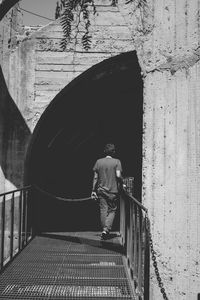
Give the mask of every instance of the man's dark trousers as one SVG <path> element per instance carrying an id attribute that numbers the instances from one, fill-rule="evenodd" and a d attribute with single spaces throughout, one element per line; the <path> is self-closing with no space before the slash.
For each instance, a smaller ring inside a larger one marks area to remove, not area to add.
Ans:
<path id="1" fill-rule="evenodd" d="M 107 192 L 103 190 L 98 190 L 97 195 L 98 195 L 100 210 L 100 217 L 102 229 L 108 232 L 111 230 L 112 226 L 115 216 L 118 204 L 119 196 L 119 194 L 111 193 Z"/>

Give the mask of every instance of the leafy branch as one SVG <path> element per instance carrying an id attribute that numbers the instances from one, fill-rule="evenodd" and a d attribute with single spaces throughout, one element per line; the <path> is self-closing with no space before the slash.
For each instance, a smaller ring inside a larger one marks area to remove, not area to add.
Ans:
<path id="1" fill-rule="evenodd" d="M 78 35 L 80 32 L 80 25 L 82 25 L 83 30 L 81 40 L 83 47 L 87 52 L 91 48 L 92 38 L 89 32 L 90 24 L 91 26 L 90 19 L 90 14 L 92 10 L 94 15 L 96 14 L 96 8 L 94 0 L 60 0 L 57 4 L 55 14 L 55 19 L 60 18 L 60 22 L 63 30 L 63 37 L 60 44 L 63 51 L 66 50 L 67 46 L 72 40 L 73 38 L 77 39 Z M 125 0 L 125 4 L 135 3 L 135 8 L 139 8 L 141 11 L 147 4 L 146 0 Z M 111 6 L 117 6 L 119 0 L 111 0 Z M 75 25 L 76 31 L 75 37 L 72 36 L 72 24 Z"/>
<path id="2" fill-rule="evenodd" d="M 93 14 L 96 14 L 96 8 L 94 2 L 94 0 L 60 0 L 60 5 L 58 1 L 57 4 L 55 16 L 56 18 L 60 17 L 60 21 L 63 31 L 63 37 L 60 44 L 63 51 L 66 50 L 68 43 L 72 41 L 72 24 L 75 24 L 76 29 L 77 33 L 75 38 L 77 38 L 79 31 L 80 24 L 82 24 L 83 30 L 81 41 L 84 48 L 87 52 L 90 49 L 92 40 L 92 36 L 89 33 L 89 28 L 91 24 L 90 22 L 90 18 L 91 6 L 93 10 Z"/>

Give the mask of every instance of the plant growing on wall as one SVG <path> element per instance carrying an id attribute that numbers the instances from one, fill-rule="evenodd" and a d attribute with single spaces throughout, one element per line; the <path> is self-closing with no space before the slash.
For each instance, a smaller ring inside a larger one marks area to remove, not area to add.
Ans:
<path id="1" fill-rule="evenodd" d="M 96 12 L 95 0 L 58 0 L 55 13 L 55 18 L 60 17 L 63 30 L 63 37 L 61 41 L 61 46 L 64 51 L 69 43 L 73 38 L 76 43 L 77 39 L 80 33 L 82 44 L 85 50 L 89 50 L 91 46 L 92 37 L 89 32 L 90 22 L 90 15 L 92 11 L 95 16 Z M 127 4 L 134 4 L 135 12 L 137 8 L 140 10 L 141 18 L 142 23 L 144 18 L 143 14 L 145 10 L 144 8 L 147 7 L 147 0 L 110 0 L 110 4 L 113 6 L 117 6 L 119 1 L 123 1 Z M 0 21 L 4 16 L 18 1 L 20 0 L 0 0 Z M 75 36 L 71 35 L 74 31 L 72 29 L 72 24 L 75 24 L 77 30 Z"/>
<path id="2" fill-rule="evenodd" d="M 61 46 L 63 50 L 66 50 L 68 43 L 73 40 L 77 41 L 79 34 L 81 34 L 81 41 L 84 48 L 87 52 L 90 49 L 92 40 L 92 36 L 89 32 L 89 28 L 91 24 L 90 21 L 90 17 L 91 11 L 95 16 L 96 12 L 96 8 L 94 0 L 60 0 L 57 4 L 55 14 L 55 18 L 60 18 L 61 25 L 63 29 L 63 37 L 61 41 Z M 146 4 L 146 0 L 110 0 L 110 6 L 117 6 L 119 1 L 125 1 L 125 4 L 129 4 L 134 3 L 136 8 L 143 9 Z M 72 24 L 76 27 L 76 32 L 74 36 L 72 32 Z"/>
<path id="3" fill-rule="evenodd" d="M 73 40 L 77 43 L 77 38 L 80 37 L 83 46 L 85 50 L 89 50 L 91 46 L 92 37 L 89 32 L 90 22 L 90 17 L 91 11 L 95 16 L 96 12 L 95 0 L 58 0 L 55 13 L 55 18 L 60 17 L 61 24 L 63 29 L 63 37 L 61 41 L 61 46 L 63 50 L 65 50 L 69 42 Z M 144 20 L 144 13 L 147 6 L 147 0 L 110 0 L 110 6 L 117 6 L 119 1 L 124 1 L 125 4 L 134 4 L 134 12 L 138 9 L 140 10 L 141 20 L 142 24 Z M 0 21 L 4 16 L 4 15 L 20 0 L 0 0 Z M 76 28 L 75 34 L 72 28 L 72 23 Z M 143 31 L 149 32 L 151 29 L 144 30 L 145 26 L 143 26 Z"/>
<path id="4" fill-rule="evenodd" d="M 60 16 L 60 20 L 63 30 L 63 37 L 61 41 L 61 46 L 64 51 L 69 43 L 73 38 L 76 42 L 79 33 L 81 33 L 81 41 L 84 48 L 87 51 L 90 47 L 92 38 L 89 32 L 90 23 L 90 19 L 91 7 L 94 15 L 96 12 L 96 8 L 93 0 L 60 0 L 60 6 L 57 2 L 56 14 L 56 18 Z M 76 28 L 76 32 L 75 36 L 72 35 L 72 23 Z"/>

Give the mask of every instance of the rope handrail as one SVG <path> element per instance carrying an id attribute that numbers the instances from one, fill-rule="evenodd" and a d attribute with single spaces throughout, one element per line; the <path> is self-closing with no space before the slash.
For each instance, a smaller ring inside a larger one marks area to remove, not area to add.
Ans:
<path id="1" fill-rule="evenodd" d="M 29 185 L 18 189 L 16 189 L 6 192 L 0 194 L 0 197 L 5 196 L 9 194 L 15 193 L 18 192 L 29 189 L 30 187 L 31 189 L 31 185 Z"/>
<path id="2" fill-rule="evenodd" d="M 143 205 L 134 197 L 131 195 L 124 189 L 123 192 L 124 190 L 125 195 L 129 197 L 131 199 L 139 206 L 141 206 L 139 207 L 147 213 L 148 211 L 148 209 Z"/>
<path id="3" fill-rule="evenodd" d="M 66 202 L 78 202 L 92 200 L 92 198 L 91 197 L 77 198 L 78 199 L 74 198 L 66 198 L 58 196 L 55 195 L 44 190 L 40 187 L 34 184 L 33 187 L 40 192 L 52 198 Z"/>
<path id="4" fill-rule="evenodd" d="M 58 196 L 55 195 L 46 191 L 40 187 L 34 184 L 33 187 L 35 187 L 35 189 L 48 196 L 55 199 L 67 202 L 79 202 L 84 201 L 93 200 L 91 196 L 90 197 L 78 198 L 66 198 Z M 123 190 L 126 196 L 127 196 L 131 199 L 142 209 L 147 213 L 148 211 L 146 207 L 139 202 L 136 198 L 132 196 L 125 190 Z"/>
<path id="5" fill-rule="evenodd" d="M 78 202 L 92 200 L 92 197 L 76 198 L 66 198 L 58 196 L 55 195 L 46 191 L 38 186 L 34 184 L 35 185 L 32 185 L 35 189 L 52 198 L 56 198 L 55 199 L 67 202 Z M 136 198 L 131 195 L 124 189 L 123 190 L 124 192 L 126 196 L 127 196 L 131 199 L 147 213 L 148 212 L 147 208 L 140 203 Z M 13 190 L 3 193 L 0 194 L 0 197 L 5 196 L 9 194 L 15 193 L 18 192 L 31 188 L 31 185 L 30 185 L 17 189 Z"/>

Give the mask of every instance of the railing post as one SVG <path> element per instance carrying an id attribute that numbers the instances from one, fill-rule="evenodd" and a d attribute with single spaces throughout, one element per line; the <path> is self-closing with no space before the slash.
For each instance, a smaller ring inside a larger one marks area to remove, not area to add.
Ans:
<path id="1" fill-rule="evenodd" d="M 127 253 L 128 265 L 130 268 L 131 276 L 133 280 L 133 217 L 134 213 L 133 204 L 134 203 L 130 202 L 130 206 L 129 223 L 130 228 L 129 231 L 128 243 L 127 248 L 128 246 Z"/>
<path id="2" fill-rule="evenodd" d="M 122 245 L 124 248 L 125 244 L 125 209 L 124 205 L 125 206 L 124 200 L 121 196 L 120 199 L 120 233 L 122 241 Z"/>
<path id="3" fill-rule="evenodd" d="M 126 216 L 126 233 L 127 231 L 126 236 L 126 253 L 128 266 L 130 267 L 130 255 L 131 257 L 130 241 L 131 232 L 130 221 L 131 216 L 130 213 L 131 207 L 131 203 L 129 203 Z"/>
<path id="4" fill-rule="evenodd" d="M 137 211 L 138 209 L 136 205 L 134 203 L 134 237 L 133 254 L 133 258 L 134 272 L 134 276 L 135 282 L 136 280 L 138 285 L 138 272 L 137 274 L 138 268 L 138 253 L 137 249 L 138 251 L 138 247 L 137 230 L 137 216 L 138 212 Z"/>
<path id="5" fill-rule="evenodd" d="M 37 199 L 36 189 L 32 186 L 30 191 L 29 194 L 29 215 L 31 226 L 31 231 L 32 237 L 36 235 L 37 231 L 37 220 L 34 219 L 35 213 L 36 213 L 36 209 L 35 206 L 37 205 L 36 201 L 33 200 L 36 199 Z"/>
<path id="6" fill-rule="evenodd" d="M 149 280 L 150 272 L 150 252 L 149 237 L 148 226 L 147 221 L 148 223 L 147 217 L 146 215 L 145 220 L 145 246 L 144 263 L 144 300 L 149 300 L 149 288 L 150 284 Z"/>
<path id="7" fill-rule="evenodd" d="M 129 195 L 133 196 L 134 194 L 134 177 L 126 177 L 128 178 L 124 178 L 124 183 L 126 186 L 126 191 L 127 191 Z"/>
<path id="8" fill-rule="evenodd" d="M 7 212 L 6 205 L 9 198 L 8 214 L 9 218 L 8 222 L 9 232 L 10 241 L 8 243 L 10 247 L 8 251 L 10 257 L 6 257 L 6 264 L 14 258 L 16 247 L 20 251 L 28 242 L 28 226 L 30 226 L 30 235 L 31 233 L 31 224 L 30 215 L 28 215 L 28 204 L 27 206 L 28 191 L 30 190 L 30 186 L 22 188 L 0 194 L 0 199 L 2 199 L 1 203 L 0 228 L 0 270 L 4 269 L 5 263 L 4 257 L 5 255 L 5 244 L 7 247 L 7 238 L 5 243 L 5 234 L 6 222 L 6 218 Z M 18 245 L 15 245 L 14 241 L 15 227 L 18 232 Z M 16 203 L 16 199 L 19 195 L 19 203 L 18 207 L 20 212 L 16 215 L 16 208 L 15 210 Z"/>
<path id="9" fill-rule="evenodd" d="M 27 233 L 28 226 L 26 225 L 28 225 L 27 222 L 28 219 L 27 216 L 28 218 L 27 214 L 28 210 L 27 212 L 27 192 L 25 189 L 24 194 L 24 233 L 25 237 L 24 235 L 25 244 L 26 246 L 28 238 Z"/>
<path id="10" fill-rule="evenodd" d="M 19 204 L 19 226 L 18 231 L 19 229 L 18 240 L 18 245 L 19 251 L 21 250 L 22 246 L 22 191 L 20 191 Z"/>
<path id="11" fill-rule="evenodd" d="M 1 215 L 1 269 L 3 268 L 4 262 L 4 247 L 5 231 L 5 204 L 6 198 L 4 194 L 2 202 Z"/>
<path id="12" fill-rule="evenodd" d="M 149 300 L 149 268 L 150 252 L 148 239 L 147 234 L 147 230 L 146 215 L 144 217 L 143 212 L 147 214 L 147 209 L 143 206 L 141 202 L 136 199 L 133 195 L 133 177 L 127 178 L 123 181 L 126 184 L 127 188 L 124 192 L 124 196 L 126 199 L 122 201 L 123 205 L 122 206 L 125 210 L 121 216 L 121 219 L 124 215 L 125 220 L 123 220 L 124 227 L 124 235 L 125 241 L 124 245 L 127 264 L 128 270 L 129 268 L 130 279 L 136 291 L 138 299 Z"/>
<path id="13" fill-rule="evenodd" d="M 11 222 L 10 229 L 10 257 L 12 260 L 13 254 L 13 245 L 14 229 L 14 192 L 12 193 L 11 202 L 10 217 Z"/>
<path id="14" fill-rule="evenodd" d="M 127 257 L 128 263 L 130 266 L 130 258 L 131 254 L 130 251 L 131 251 L 130 246 L 131 240 L 130 242 L 130 237 L 132 233 L 131 222 L 131 218 L 132 218 L 131 214 L 133 210 L 131 209 L 132 207 L 132 203 L 128 201 L 125 201 L 125 222 L 125 249 Z M 126 190 L 129 195 L 133 196 L 134 192 L 134 177 L 126 177 L 128 178 L 124 178 L 124 183 L 126 186 Z"/>
<path id="15" fill-rule="evenodd" d="M 35 228 L 34 220 L 33 215 L 34 217 L 34 211 L 35 213 L 33 198 L 34 200 L 34 190 L 32 186 L 28 192 L 28 200 L 29 198 L 28 207 L 28 217 L 30 230 L 30 234 L 31 238 L 35 235 L 35 230 L 34 226 Z"/>
<path id="16" fill-rule="evenodd" d="M 140 296 L 142 293 L 142 212 L 140 209 L 138 212 L 138 289 Z"/>

